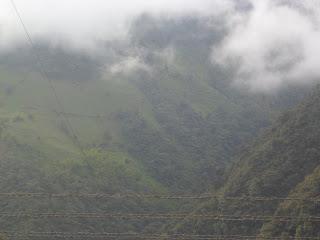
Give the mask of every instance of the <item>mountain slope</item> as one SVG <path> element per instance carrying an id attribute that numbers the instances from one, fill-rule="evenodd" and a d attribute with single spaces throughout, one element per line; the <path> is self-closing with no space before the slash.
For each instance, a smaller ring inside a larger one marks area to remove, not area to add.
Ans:
<path id="1" fill-rule="evenodd" d="M 226 197 L 250 197 L 303 198 L 316 197 L 319 193 L 318 182 L 320 150 L 319 146 L 320 136 L 319 128 L 320 106 L 320 88 L 296 108 L 282 115 L 274 125 L 253 144 L 246 149 L 230 170 L 225 183 L 218 195 Z M 265 221 L 223 222 L 211 221 L 186 221 L 177 228 L 181 230 L 194 229 L 194 231 L 208 234 L 213 233 L 253 235 L 272 237 L 320 236 L 318 225 L 300 217 L 316 215 L 319 211 L 317 205 L 306 201 L 256 201 L 243 201 L 235 200 L 226 201 L 218 200 L 205 203 L 199 207 L 199 212 L 206 213 L 210 212 L 221 214 L 262 216 L 293 216 L 301 219 L 287 223 L 279 222 L 275 217 L 271 222 Z"/>
<path id="2" fill-rule="evenodd" d="M 248 96 L 240 91 L 220 84 L 224 81 L 225 75 L 210 63 L 208 54 L 213 43 L 222 36 L 219 32 L 203 27 L 204 23 L 198 20 L 189 19 L 178 21 L 170 20 L 171 29 L 167 29 L 167 20 L 152 19 L 145 19 L 143 23 L 149 22 L 157 27 L 150 30 L 138 21 L 132 31 L 132 42 L 121 47 L 111 42 L 106 48 L 101 57 L 93 58 L 84 54 L 67 53 L 58 48 L 51 48 L 40 42 L 37 47 L 47 73 L 54 85 L 63 109 L 57 103 L 50 85 L 42 80 L 37 71 L 38 66 L 30 49 L 24 48 L 1 56 L 0 83 L 1 117 L 6 124 L 5 133 L 15 137 L 19 142 L 28 144 L 53 157 L 65 158 L 66 157 L 77 158 L 80 150 L 75 145 L 74 132 L 83 149 L 96 148 L 121 152 L 128 155 L 146 169 L 146 173 L 173 190 L 178 189 L 204 191 L 214 185 L 219 185 L 222 171 L 242 144 L 252 138 L 261 128 L 265 127 L 281 108 L 275 107 L 273 97 L 263 99 L 257 96 Z M 288 95 L 289 104 L 293 104 L 299 98 Z M 65 121 L 66 116 L 71 124 L 72 130 Z M 287 106 L 284 100 L 279 99 L 283 106 Z M 199 34 L 190 33 L 190 28 Z M 156 38 L 164 34 L 167 38 Z"/>
<path id="3" fill-rule="evenodd" d="M 280 236 L 284 238 L 291 236 L 298 238 L 305 237 L 312 237 L 320 235 L 319 226 L 319 222 L 312 222 L 308 221 L 308 217 L 313 216 L 319 216 L 320 213 L 319 208 L 319 202 L 308 201 L 319 197 L 320 177 L 320 167 L 318 167 L 310 174 L 296 187 L 290 192 L 289 196 L 290 198 L 305 199 L 304 201 L 295 201 L 285 202 L 279 205 L 276 211 L 276 215 L 294 216 L 298 216 L 297 220 L 287 223 L 280 222 L 276 219 L 264 225 L 261 230 L 261 235 L 267 237 L 273 237 Z"/>
<path id="4" fill-rule="evenodd" d="M 243 144 L 247 143 L 272 121 L 282 109 L 294 104 L 304 95 L 305 89 L 291 89 L 277 96 L 259 96 L 244 92 L 231 86 L 232 74 L 210 63 L 211 46 L 223 39 L 223 33 L 210 27 L 210 19 L 159 19 L 143 16 L 143 22 L 138 21 L 131 30 L 132 39 L 128 42 L 109 42 L 95 58 L 88 54 L 69 52 L 46 43 L 35 41 L 46 72 L 53 84 L 62 107 L 56 101 L 52 87 L 39 76 L 38 65 L 31 50 L 25 47 L 8 53 L 0 53 L 0 129 L 2 176 L 1 189 L 11 192 L 21 191 L 32 192 L 77 192 L 92 193 L 96 192 L 117 193 L 194 194 L 217 189 L 222 183 L 224 171 Z M 38 199 L 25 202 L 21 200 L 4 199 L 1 203 L 3 211 L 24 211 L 135 212 L 161 212 L 189 210 L 194 204 L 162 201 L 152 201 L 136 199 L 107 201 L 103 199 L 99 201 L 68 199 L 66 206 L 63 201 Z M 167 221 L 111 221 L 100 223 L 83 220 L 61 222 L 57 220 L 9 219 L 0 219 L 4 227 L 14 230 L 80 231 L 84 230 L 105 231 L 160 232 Z"/>

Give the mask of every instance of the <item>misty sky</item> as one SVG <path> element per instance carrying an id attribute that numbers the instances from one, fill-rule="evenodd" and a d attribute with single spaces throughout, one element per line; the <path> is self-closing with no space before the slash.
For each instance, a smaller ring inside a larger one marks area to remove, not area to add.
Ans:
<path id="1" fill-rule="evenodd" d="M 320 80 L 320 0 L 247 0 L 253 7 L 247 11 L 238 11 L 234 4 L 241 0 L 100 0 L 14 0 L 27 27 L 34 38 L 43 38 L 48 40 L 52 43 L 75 49 L 95 49 L 106 40 L 124 38 L 133 19 L 143 13 L 172 17 L 179 17 L 184 15 L 203 16 L 215 16 L 225 21 L 228 28 L 228 33 L 221 46 L 212 46 L 212 54 L 207 59 L 214 64 L 220 64 L 227 69 L 230 65 L 238 67 L 234 83 L 238 85 L 244 85 L 248 88 L 255 91 L 271 91 L 289 83 L 302 83 Z M 0 5 L 0 50 L 7 50 L 25 42 L 25 37 L 9 0 L 1 0 Z"/>
<path id="2" fill-rule="evenodd" d="M 179 16 L 187 14 L 219 14 L 232 8 L 232 3 L 228 0 L 223 1 L 207 0 L 106 0 L 27 0 L 14 0 L 29 30 L 33 36 L 38 37 L 49 36 L 52 41 L 66 41 L 81 47 L 92 47 L 92 44 L 100 40 L 105 40 L 113 38 L 122 37 L 125 33 L 133 18 L 145 12 L 157 15 Z M 10 45 L 14 41 L 21 40 L 21 28 L 18 23 L 9 0 L 0 1 L 0 21 L 1 45 Z"/>

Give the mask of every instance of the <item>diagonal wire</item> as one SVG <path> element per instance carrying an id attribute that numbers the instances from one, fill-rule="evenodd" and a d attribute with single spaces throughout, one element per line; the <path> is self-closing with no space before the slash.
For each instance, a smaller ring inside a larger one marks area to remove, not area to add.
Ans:
<path id="1" fill-rule="evenodd" d="M 52 80 L 49 78 L 47 72 L 43 69 L 45 69 L 40 56 L 35 45 L 26 25 L 23 20 L 20 13 L 14 0 L 10 0 L 12 6 L 14 10 L 23 29 L 27 39 L 31 47 L 36 58 L 37 62 L 39 66 L 39 70 L 42 80 L 49 82 L 49 86 L 53 93 L 53 95 L 57 104 L 60 109 L 61 116 L 63 120 L 69 129 L 71 133 L 73 142 L 80 148 L 81 153 L 85 156 L 85 153 L 77 136 L 76 132 L 68 118 L 64 113 L 65 113 L 64 107 L 57 93 L 57 91 L 54 85 Z"/>
<path id="2" fill-rule="evenodd" d="M 236 196 L 232 197 L 224 196 L 220 196 L 213 194 L 208 193 L 197 195 L 196 194 L 190 195 L 180 195 L 174 194 L 170 195 L 156 194 L 134 193 L 136 192 L 126 193 L 85 193 L 67 192 L 57 193 L 35 192 L 0 192 L 0 198 L 93 198 L 122 199 L 136 198 L 141 199 L 157 199 L 180 200 L 198 200 L 205 199 L 203 200 L 211 199 L 215 199 L 219 201 L 245 201 L 256 202 L 289 201 L 301 201 L 319 203 L 320 201 L 320 197 L 311 197 L 307 198 L 295 197 L 275 197 L 253 196 Z M 86 116 L 89 117 L 96 117 L 94 116 Z"/>

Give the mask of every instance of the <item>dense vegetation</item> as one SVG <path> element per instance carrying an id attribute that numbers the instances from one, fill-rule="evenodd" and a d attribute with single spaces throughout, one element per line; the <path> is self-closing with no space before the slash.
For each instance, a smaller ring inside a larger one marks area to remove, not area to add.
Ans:
<path id="1" fill-rule="evenodd" d="M 226 195 L 274 195 L 287 196 L 317 165 L 316 115 L 319 111 L 316 99 L 311 99 L 294 112 L 284 115 L 270 131 L 243 154 L 238 163 L 232 169 L 224 185 L 225 169 L 229 167 L 238 151 L 273 121 L 281 110 L 293 105 L 304 95 L 305 90 L 291 87 L 277 95 L 259 95 L 249 94 L 231 86 L 232 70 L 222 69 L 208 61 L 211 47 L 223 39 L 224 32 L 210 25 L 210 19 L 156 19 L 143 15 L 131 28 L 131 41 L 122 43 L 107 42 L 105 51 L 96 58 L 87 55 L 66 52 L 61 49 L 48 47 L 45 43 L 39 42 L 37 48 L 44 62 L 44 69 L 53 82 L 63 108 L 57 103 L 49 84 L 40 77 L 30 49 L 23 47 L 16 51 L 0 54 L 0 188 L 2 192 L 33 192 L 128 193 L 133 192 L 165 194 L 198 193 L 218 191 Z M 19 199 L 1 197 L 0 204 L 2 212 L 30 211 L 35 212 L 155 212 L 186 211 L 197 205 L 193 202 L 156 201 L 136 199 L 82 199 L 70 198 L 62 200 L 52 199 Z M 1 230 L 22 231 L 62 231 L 161 232 L 176 224 L 176 231 L 183 229 L 184 223 L 159 221 L 113 219 L 104 221 L 80 219 L 47 219 L 11 218 L 1 217 L 0 222 Z M 214 232 L 238 232 L 240 228 L 226 225 L 197 222 L 193 232 L 209 233 Z M 270 225 L 248 226 L 243 229 L 246 233 L 257 233 L 261 226 L 265 235 L 276 226 Z M 267 212 L 288 210 L 292 205 L 271 205 Z M 230 212 L 243 212 L 243 205 L 237 203 L 227 207 Z M 210 202 L 200 207 L 200 211 L 215 210 L 216 204 Z M 293 195 L 307 191 L 302 184 Z M 289 228 L 299 228 L 301 233 L 306 230 L 300 223 Z M 246 206 L 247 211 L 255 211 L 254 206 Z"/>
<path id="2" fill-rule="evenodd" d="M 249 215 L 254 216 L 265 215 L 275 216 L 270 221 L 253 221 L 237 223 L 231 222 L 195 221 L 187 220 L 176 228 L 179 231 L 191 229 L 195 232 L 252 235 L 267 237 L 280 237 L 284 239 L 292 237 L 319 237 L 320 233 L 317 222 L 312 221 L 307 217 L 319 215 L 319 208 L 318 203 L 309 200 L 318 196 L 319 192 L 319 161 L 320 153 L 318 145 L 319 141 L 320 93 L 318 88 L 312 95 L 295 109 L 282 115 L 278 121 L 252 145 L 247 148 L 232 167 L 227 175 L 225 184 L 219 191 L 219 196 L 228 197 L 238 196 L 291 198 L 304 200 L 263 201 L 259 202 L 234 200 L 230 201 L 216 200 L 208 202 L 199 207 L 199 212 L 209 212 L 236 215 Z M 276 216 L 293 216 L 294 220 L 287 222 L 281 222 Z"/>

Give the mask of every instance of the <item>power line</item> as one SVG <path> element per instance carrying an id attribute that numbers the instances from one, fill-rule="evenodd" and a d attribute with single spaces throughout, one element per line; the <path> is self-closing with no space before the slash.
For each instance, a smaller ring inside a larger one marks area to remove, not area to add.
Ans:
<path id="1" fill-rule="evenodd" d="M 188 195 L 180 195 L 174 194 L 170 195 L 156 194 L 130 193 L 67 193 L 53 193 L 19 192 L 0 192 L 0 198 L 63 198 L 97 198 L 124 199 L 128 198 L 151 199 L 157 199 L 180 200 L 189 200 L 214 199 L 220 201 L 250 201 L 254 202 L 277 201 L 299 201 L 316 202 L 320 202 L 320 198 L 318 197 L 309 198 L 289 197 L 281 197 L 245 196 L 237 196 L 233 197 L 223 196 L 219 196 L 212 194 Z"/>
<path id="2" fill-rule="evenodd" d="M 24 232 L 9 232 L 0 232 L 0 234 L 12 237 L 47 237 L 64 238 L 68 239 L 73 238 L 83 238 L 116 239 L 122 238 L 129 239 L 183 239 L 212 240 L 218 239 L 225 240 L 229 240 L 233 239 L 235 240 L 254 239 L 258 238 L 268 240 L 281 240 L 281 237 L 268 237 L 261 235 L 257 236 L 253 235 L 207 235 L 185 234 L 161 234 L 127 233 L 115 233 L 103 232 L 99 233 L 89 232 Z M 316 237 L 288 237 L 288 239 L 301 240 L 320 240 Z"/>
<path id="3" fill-rule="evenodd" d="M 83 149 L 78 139 L 77 135 L 68 118 L 64 113 L 65 112 L 64 107 L 58 95 L 55 87 L 52 81 L 48 76 L 46 72 L 40 56 L 37 50 L 30 34 L 26 25 L 23 20 L 14 0 L 10 0 L 10 1 L 15 12 L 23 29 L 27 39 L 36 58 L 37 62 L 39 66 L 39 70 L 41 77 L 43 81 L 47 81 L 49 84 L 49 86 L 53 93 L 53 95 L 57 104 L 61 111 L 61 116 L 63 120 L 69 129 L 71 133 L 72 137 L 72 139 L 76 145 L 80 148 L 81 153 L 85 156 L 84 150 Z"/>
<path id="4" fill-rule="evenodd" d="M 151 194 L 129 193 L 128 194 L 124 193 L 116 193 L 112 194 L 106 193 L 24 193 L 17 192 L 3 193 L 4 192 L 0 193 L 0 197 L 19 198 L 109 198 L 113 199 L 126 198 L 138 198 L 153 199 L 151 198 L 158 199 L 177 199 L 175 200 L 184 199 L 206 199 L 213 198 L 216 196 L 202 195 L 204 196 L 198 195 L 167 195 Z"/>
<path id="5" fill-rule="evenodd" d="M 305 221 L 310 222 L 320 222 L 320 216 L 311 216 L 301 217 L 297 216 L 259 215 L 234 215 L 212 214 L 204 214 L 182 213 L 171 213 L 167 214 L 157 213 L 98 213 L 74 212 L 69 213 L 65 212 L 43 213 L 17 212 L 19 213 L 0 213 L 0 218 L 30 218 L 34 219 L 45 218 L 76 218 L 99 219 L 128 219 L 141 220 L 139 219 L 175 220 L 188 218 L 189 219 L 201 219 L 205 220 L 226 221 L 256 221 L 260 222 L 267 221 L 276 220 L 280 222 Z"/>

